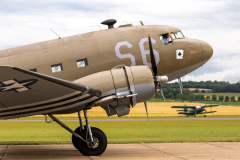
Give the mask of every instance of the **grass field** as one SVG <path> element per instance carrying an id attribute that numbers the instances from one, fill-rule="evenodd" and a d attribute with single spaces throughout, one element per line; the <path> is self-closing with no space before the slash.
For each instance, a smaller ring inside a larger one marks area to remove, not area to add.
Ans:
<path id="1" fill-rule="evenodd" d="M 178 109 L 172 109 L 171 106 L 177 106 L 175 105 L 182 106 L 186 105 L 189 106 L 194 106 L 208 104 L 223 104 L 217 107 L 213 107 L 212 110 L 216 110 L 218 111 L 212 115 L 240 115 L 240 102 L 219 102 L 205 101 L 187 102 L 183 102 L 171 101 L 163 102 L 160 100 L 152 100 L 149 102 L 147 102 L 149 116 L 153 117 L 153 116 L 157 117 L 170 116 L 175 116 L 179 117 L 180 116 L 184 117 L 184 115 L 178 115 L 176 111 Z M 145 106 L 144 108 L 144 103 L 138 103 L 137 105 L 132 108 L 131 109 L 129 115 L 123 117 L 145 117 L 146 115 Z M 91 117 L 106 117 L 107 119 L 107 115 L 105 111 L 100 107 L 95 107 L 88 111 L 88 116 Z M 77 113 L 72 113 L 74 114 L 58 115 L 58 117 L 77 117 Z M 207 110 L 211 110 L 211 108 L 207 108 Z M 153 102 L 155 101 L 161 101 L 159 102 Z M 116 116 L 110 116 L 113 117 L 118 117 Z"/>
<path id="2" fill-rule="evenodd" d="M 207 89 L 199 88 L 188 88 L 188 90 L 193 91 L 197 89 L 200 91 L 204 90 L 207 91 L 213 91 L 211 89 Z M 182 88 L 185 89 L 187 88 Z"/>
<path id="3" fill-rule="evenodd" d="M 203 102 L 191 102 L 193 103 L 185 102 L 149 102 L 147 103 L 148 107 L 149 116 L 180 116 L 182 115 L 178 115 L 176 111 L 178 109 L 172 109 L 171 106 L 177 106 L 175 105 L 182 106 L 186 105 L 191 106 L 202 105 L 207 104 L 206 102 L 202 103 Z M 218 111 L 212 115 L 240 115 L 240 104 L 239 102 L 229 102 L 225 102 L 225 105 L 221 105 L 217 107 L 213 107 L 212 110 L 216 110 Z M 130 114 L 126 117 L 142 116 L 146 116 L 145 107 L 144 108 L 144 103 L 140 103 L 130 110 Z M 89 116 L 106 116 L 106 115 L 105 111 L 101 108 L 100 107 L 96 107 L 89 111 Z M 213 104 L 219 104 L 219 101 L 218 103 L 209 101 L 211 102 L 208 103 Z M 207 110 L 211 110 L 211 108 L 207 108 Z M 234 106 L 235 104 L 238 105 L 239 105 L 239 108 L 238 106 Z M 233 103 L 234 103 L 234 105 L 232 104 Z"/>
<path id="4" fill-rule="evenodd" d="M 90 125 L 101 129 L 106 133 L 109 143 L 127 143 L 170 142 L 215 142 L 219 141 L 223 142 L 240 141 L 240 121 L 235 120 L 209 121 L 208 120 L 202 121 L 150 121 L 150 124 L 146 121 L 125 121 L 121 122 L 91 121 Z M 0 126 L 1 130 L 0 135 L 0 144 L 71 144 L 71 134 L 69 133 L 54 122 L 49 124 L 42 122 L 0 122 Z M 201 102 L 188 103 L 182 102 L 147 102 L 150 119 L 157 118 L 186 118 L 185 116 L 177 114 L 176 109 L 171 109 L 171 106 L 176 105 L 189 105 L 193 106 L 198 105 L 205 105 Z M 207 117 L 213 117 L 217 118 L 224 117 L 240 117 L 240 107 L 234 106 L 221 105 L 218 107 L 214 107 L 213 110 L 217 110 L 216 113 L 207 115 Z M 143 103 L 139 103 L 133 108 L 131 108 L 130 114 L 127 116 L 121 117 L 121 119 L 128 118 L 137 118 L 146 119 L 145 107 Z M 96 107 L 88 111 L 89 119 L 120 119 L 116 116 L 108 117 L 103 109 L 99 107 Z M 73 119 L 77 120 L 77 115 L 76 113 L 68 115 L 56 115 L 61 119 Z M 79 124 L 77 121 L 75 122 L 65 122 L 70 128 L 75 129 Z M 23 119 L 39 119 L 43 120 L 44 116 L 32 116 L 34 117 L 20 118 Z M 204 102 L 207 103 L 214 103 L 212 102 Z M 229 105 L 230 102 L 225 102 Z M 238 105 L 238 102 L 234 103 Z M 187 117 L 191 119 L 193 117 Z"/>
<path id="5" fill-rule="evenodd" d="M 240 134 L 239 136 L 240 128 L 240 121 L 232 120 L 226 121 L 153 121 L 149 123 L 146 121 L 142 121 L 134 122 L 130 121 L 126 122 L 91 122 L 91 126 L 97 127 L 102 129 L 106 134 L 108 138 L 108 143 L 141 143 L 174 142 L 223 142 L 240 141 Z M 65 130 L 59 126 L 55 123 L 48 124 L 43 122 L 1 122 L 0 144 L 71 144 L 71 135 Z M 67 122 L 65 123 L 73 129 L 78 126 L 78 122 Z"/>

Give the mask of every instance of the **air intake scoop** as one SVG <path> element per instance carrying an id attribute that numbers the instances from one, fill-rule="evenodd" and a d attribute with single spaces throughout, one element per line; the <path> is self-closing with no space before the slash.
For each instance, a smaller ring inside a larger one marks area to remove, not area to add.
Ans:
<path id="1" fill-rule="evenodd" d="M 108 29 L 114 28 L 114 26 L 113 25 L 118 21 L 114 19 L 110 19 L 106 20 L 100 23 L 104 25 L 108 25 Z"/>

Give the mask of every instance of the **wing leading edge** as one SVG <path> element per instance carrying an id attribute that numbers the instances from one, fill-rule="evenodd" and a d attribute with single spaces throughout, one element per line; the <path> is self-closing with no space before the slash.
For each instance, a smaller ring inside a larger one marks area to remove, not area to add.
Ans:
<path id="1" fill-rule="evenodd" d="M 170 108 L 187 108 L 185 109 L 190 108 L 195 109 L 197 107 L 195 106 L 173 106 Z"/>
<path id="2" fill-rule="evenodd" d="M 211 105 L 206 105 L 202 107 L 216 107 L 220 105 L 216 104 L 213 104 Z"/>
<path id="3" fill-rule="evenodd" d="M 7 66 L 0 66 L 0 83 L 3 85 L 0 85 L 0 119 L 6 119 L 22 117 L 27 116 L 47 114 L 52 114 L 70 110 L 74 112 L 81 110 L 88 104 L 98 99 L 102 94 L 100 90 L 83 85 L 78 84 L 68 81 L 41 74 L 34 72 L 28 71 L 20 68 Z"/>

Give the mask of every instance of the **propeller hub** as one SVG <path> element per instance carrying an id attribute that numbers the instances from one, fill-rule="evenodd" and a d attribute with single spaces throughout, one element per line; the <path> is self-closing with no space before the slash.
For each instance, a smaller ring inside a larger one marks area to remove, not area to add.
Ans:
<path id="1" fill-rule="evenodd" d="M 155 76 L 155 81 L 160 83 L 160 85 L 164 84 L 164 83 L 168 82 L 168 77 L 166 76 Z"/>

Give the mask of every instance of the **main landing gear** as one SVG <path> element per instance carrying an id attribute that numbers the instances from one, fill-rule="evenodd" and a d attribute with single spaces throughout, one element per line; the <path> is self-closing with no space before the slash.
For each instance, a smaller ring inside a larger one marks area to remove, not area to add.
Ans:
<path id="1" fill-rule="evenodd" d="M 84 110 L 84 116 L 86 121 L 86 125 L 83 125 L 83 123 L 81 117 L 80 111 L 79 110 L 78 114 L 80 125 L 80 127 L 76 128 L 75 131 L 73 131 L 59 120 L 57 118 L 50 114 L 48 116 L 50 117 L 60 125 L 71 133 L 72 133 L 72 142 L 75 148 L 79 150 L 80 153 L 87 156 L 93 156 L 100 155 L 106 150 L 107 144 L 107 138 L 103 131 L 99 129 L 94 127 L 90 127 L 90 125 L 88 121 L 87 112 L 87 110 Z"/>

